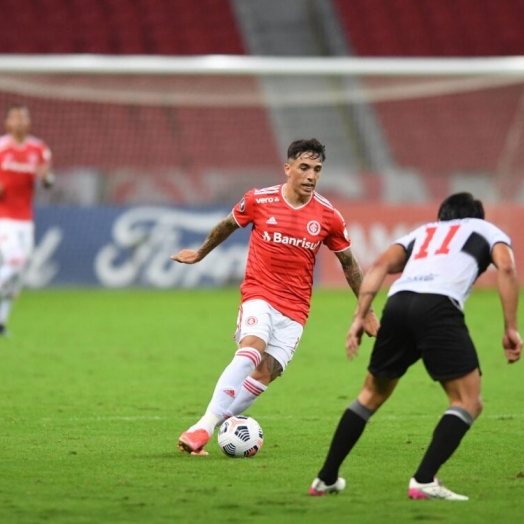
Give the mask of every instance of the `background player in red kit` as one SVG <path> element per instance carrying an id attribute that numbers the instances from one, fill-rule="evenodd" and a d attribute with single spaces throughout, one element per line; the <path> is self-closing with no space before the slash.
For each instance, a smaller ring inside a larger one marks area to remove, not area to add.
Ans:
<path id="1" fill-rule="evenodd" d="M 345 486 L 345 479 L 338 477 L 339 467 L 360 437 L 369 419 L 390 397 L 400 379 L 411 365 L 421 359 L 429 375 L 441 384 L 448 398 L 449 406 L 435 428 L 431 442 L 408 487 L 408 496 L 413 499 L 441 499 L 464 502 L 468 497 L 453 492 L 442 485 L 436 477 L 438 470 L 452 455 L 482 410 L 479 362 L 476 350 L 464 320 L 463 306 L 477 277 L 493 262 L 498 272 L 497 282 L 503 313 L 504 328 L 502 342 L 507 362 L 511 364 L 521 359 L 522 341 L 517 327 L 518 281 L 510 238 L 494 225 L 484 220 L 484 206 L 469 193 L 457 193 L 444 200 L 438 211 L 438 221 L 423 225 L 398 240 L 371 265 L 361 286 L 357 311 L 347 337 L 347 352 L 349 359 L 354 357 L 360 344 L 366 315 L 387 274 L 403 273 L 391 286 L 381 320 L 381 327 L 375 342 L 364 384 L 358 396 L 342 415 L 323 466 L 309 489 L 309 494 L 315 496 L 341 492 Z"/>
<path id="2" fill-rule="evenodd" d="M 324 243 L 340 260 L 346 279 L 357 296 L 363 276 L 358 263 L 350 249 L 350 242 L 342 216 L 329 202 L 315 191 L 325 157 L 325 147 L 316 139 L 294 141 L 288 148 L 287 162 L 284 166 L 287 182 L 281 185 L 248 191 L 227 217 L 214 227 L 198 251 L 186 249 L 171 257 L 176 262 L 191 264 L 198 262 L 240 227 L 252 226 L 245 277 L 241 287 L 241 303 L 235 336 L 238 348 L 233 359 L 219 378 L 211 400 L 203 417 L 180 436 L 178 446 L 180 450 L 196 454 L 207 454 L 203 449 L 216 428 L 225 418 L 242 413 L 248 409 L 269 384 L 283 373 L 299 343 L 309 312 L 313 281 L 313 271 L 317 253 Z M 365 318 L 365 332 L 375 337 L 380 323 L 371 310 Z"/>
<path id="3" fill-rule="evenodd" d="M 6 334 L 6 325 L 14 299 L 21 291 L 23 273 L 33 249 L 34 243 L 34 229 L 32 208 L 35 180 L 40 179 L 45 187 L 50 187 L 53 182 L 53 176 L 50 172 L 51 152 L 45 143 L 29 134 L 31 123 L 29 108 L 20 104 L 14 104 L 7 109 L 5 124 L 7 133 L 0 138 L 0 296 L 0 334 Z"/>

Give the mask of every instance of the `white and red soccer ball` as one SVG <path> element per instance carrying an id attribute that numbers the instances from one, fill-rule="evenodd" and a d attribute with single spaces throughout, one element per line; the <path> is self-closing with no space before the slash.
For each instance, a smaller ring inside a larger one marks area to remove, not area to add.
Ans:
<path id="1" fill-rule="evenodd" d="M 247 458 L 252 457 L 258 453 L 262 447 L 264 438 L 262 429 L 256 420 L 250 417 L 242 416 L 234 416 L 229 418 L 220 426 L 218 434 L 218 443 L 221 449 L 227 456 L 235 458 Z"/>

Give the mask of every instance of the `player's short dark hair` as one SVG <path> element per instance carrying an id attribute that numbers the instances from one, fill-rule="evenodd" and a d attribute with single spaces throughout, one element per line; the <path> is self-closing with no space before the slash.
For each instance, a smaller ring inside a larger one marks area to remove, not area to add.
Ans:
<path id="1" fill-rule="evenodd" d="M 326 158 L 325 147 L 319 140 L 315 138 L 309 139 L 303 139 L 297 140 L 291 143 L 288 149 L 287 154 L 287 159 L 294 159 L 298 158 L 301 154 L 306 152 L 310 152 L 314 153 L 313 157 L 316 158 L 320 157 L 321 161 L 324 162 Z"/>
<path id="2" fill-rule="evenodd" d="M 27 105 L 19 102 L 14 102 L 9 105 L 6 111 L 6 116 L 9 116 L 10 112 L 14 110 L 19 110 L 23 109 L 30 113 L 30 111 Z"/>
<path id="3" fill-rule="evenodd" d="M 438 213 L 438 220 L 443 221 L 464 218 L 475 218 L 484 219 L 485 214 L 482 202 L 479 200 L 474 198 L 472 194 L 468 192 L 460 192 L 452 195 L 446 198 L 441 204 Z"/>

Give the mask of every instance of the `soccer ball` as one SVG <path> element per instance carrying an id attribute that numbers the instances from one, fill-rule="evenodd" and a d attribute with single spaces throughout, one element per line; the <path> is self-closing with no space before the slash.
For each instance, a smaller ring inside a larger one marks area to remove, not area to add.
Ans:
<path id="1" fill-rule="evenodd" d="M 252 457 L 259 452 L 263 444 L 263 433 L 261 428 L 257 421 L 251 417 L 241 416 L 234 416 L 229 418 L 220 426 L 218 434 L 218 443 L 221 449 L 228 457 L 239 458 L 243 457 L 247 458 Z"/>

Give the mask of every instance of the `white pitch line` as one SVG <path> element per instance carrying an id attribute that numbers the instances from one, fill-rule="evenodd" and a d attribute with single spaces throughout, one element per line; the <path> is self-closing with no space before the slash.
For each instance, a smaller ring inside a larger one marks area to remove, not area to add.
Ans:
<path id="1" fill-rule="evenodd" d="M 121 421 L 135 422 L 144 421 L 175 420 L 175 417 L 157 416 L 118 416 L 113 416 L 77 417 L 69 417 L 65 418 L 55 417 L 47 417 L 39 419 L 42 422 L 61 422 L 65 421 L 76 422 L 98 422 Z M 402 422 L 407 419 L 438 419 L 443 415 L 441 414 L 416 414 L 394 415 L 395 414 L 383 415 L 377 414 L 372 420 L 379 418 L 381 420 Z M 481 415 L 479 419 L 500 420 L 519 418 L 524 418 L 524 413 L 503 413 L 499 414 L 489 414 Z M 260 418 L 266 420 L 282 420 L 297 419 L 298 417 L 291 415 L 283 416 L 261 416 Z M 308 417 L 307 420 L 313 420 Z"/>
<path id="2" fill-rule="evenodd" d="M 167 417 L 153 416 L 97 416 L 95 417 L 70 417 L 64 418 L 50 417 L 42 418 L 41 421 L 44 422 L 69 421 L 86 422 L 90 422 L 123 421 L 163 420 L 167 420 Z"/>
<path id="3" fill-rule="evenodd" d="M 394 414 L 381 416 L 376 415 L 385 420 L 394 421 L 401 421 L 404 419 L 412 419 L 419 418 L 424 419 L 437 418 L 441 418 L 443 411 L 442 413 L 433 415 L 425 414 L 411 414 L 399 416 Z M 518 414 L 484 414 L 479 417 L 479 419 L 491 419 L 489 420 L 500 419 L 524 418 L 524 413 L 520 413 Z"/>

